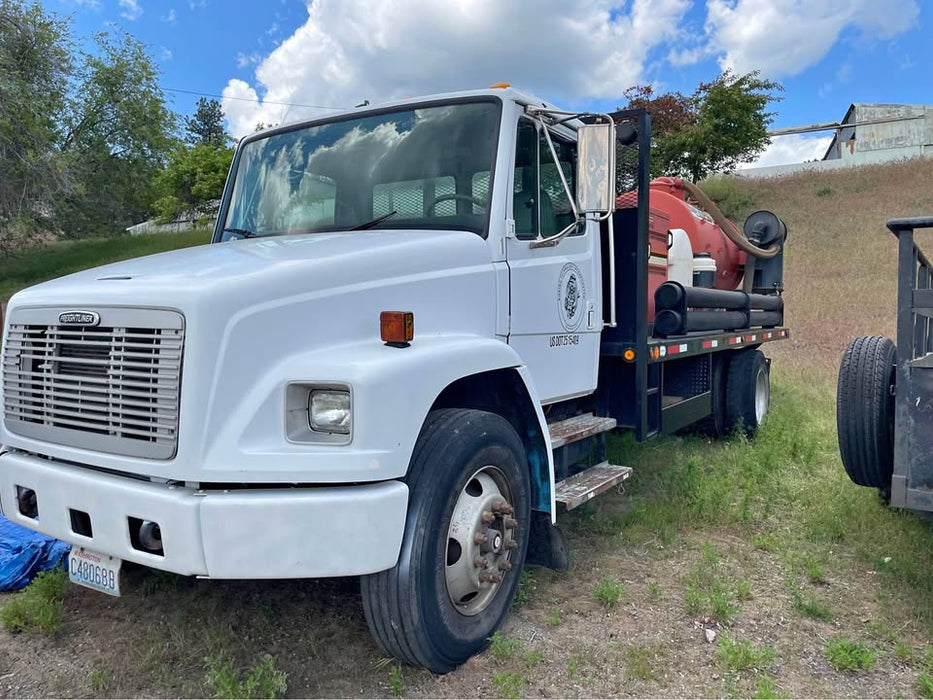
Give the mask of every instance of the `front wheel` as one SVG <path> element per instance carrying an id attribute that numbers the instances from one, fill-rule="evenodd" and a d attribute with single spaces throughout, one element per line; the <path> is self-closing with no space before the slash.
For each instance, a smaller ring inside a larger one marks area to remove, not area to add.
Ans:
<path id="1" fill-rule="evenodd" d="M 441 674 L 452 670 L 483 649 L 506 617 L 515 594 L 527 548 L 530 514 L 529 479 L 524 446 L 510 423 L 496 414 L 468 409 L 442 409 L 429 414 L 414 449 L 407 478 L 410 491 L 408 515 L 399 560 L 393 569 L 362 577 L 361 590 L 365 613 L 371 632 L 386 653 Z"/>

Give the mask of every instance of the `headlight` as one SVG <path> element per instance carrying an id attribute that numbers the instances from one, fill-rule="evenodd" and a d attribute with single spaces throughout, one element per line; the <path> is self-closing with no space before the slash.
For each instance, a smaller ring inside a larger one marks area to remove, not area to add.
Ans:
<path id="1" fill-rule="evenodd" d="M 351 421 L 351 404 L 349 392 L 333 390 L 314 390 L 310 393 L 308 408 L 309 421 L 311 429 L 317 432 L 347 435 L 350 433 Z"/>

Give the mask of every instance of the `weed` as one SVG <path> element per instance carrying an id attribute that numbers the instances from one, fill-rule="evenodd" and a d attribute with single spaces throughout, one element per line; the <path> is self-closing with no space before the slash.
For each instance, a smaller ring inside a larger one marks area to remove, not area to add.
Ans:
<path id="1" fill-rule="evenodd" d="M 520 698 L 527 684 L 527 679 L 523 674 L 512 671 L 507 672 L 498 672 L 493 674 L 492 679 L 492 684 L 496 689 L 499 696 L 505 698 Z"/>
<path id="2" fill-rule="evenodd" d="M 842 636 L 832 637 L 828 643 L 825 650 L 827 658 L 832 666 L 837 670 L 849 670 L 853 671 L 870 669 L 874 665 L 877 655 L 864 644 L 858 641 L 854 641 Z"/>
<path id="3" fill-rule="evenodd" d="M 275 658 L 268 654 L 261 656 L 261 660 L 246 672 L 245 677 L 235 669 L 231 658 L 227 656 L 208 657 L 204 660 L 208 670 L 204 681 L 214 692 L 215 697 L 240 699 L 259 698 L 275 698 L 285 693 L 287 689 L 287 673 L 275 668 Z"/>
<path id="4" fill-rule="evenodd" d="M 616 606 L 626 595 L 624 584 L 615 577 L 608 576 L 603 578 L 598 582 L 593 591 L 594 596 L 606 609 L 610 609 Z"/>
<path id="5" fill-rule="evenodd" d="M 98 667 L 93 667 L 88 675 L 88 683 L 92 691 L 98 695 L 103 695 L 109 688 L 111 681 L 110 673 L 106 670 Z"/>
<path id="6" fill-rule="evenodd" d="M 650 596 L 654 602 L 659 603 L 663 600 L 663 592 L 661 587 L 658 583 L 654 582 L 650 582 L 647 586 L 647 590 Z"/>
<path id="7" fill-rule="evenodd" d="M 400 663 L 394 662 L 390 667 L 387 683 L 390 694 L 394 697 L 401 697 L 404 690 L 404 681 Z"/>
<path id="8" fill-rule="evenodd" d="M 567 674 L 569 678 L 573 679 L 577 677 L 579 673 L 579 662 L 577 658 L 572 656 L 567 659 L 566 668 Z"/>
<path id="9" fill-rule="evenodd" d="M 64 589 L 68 574 L 60 568 L 41 573 L 24 589 L 12 597 L 0 610 L 0 621 L 5 629 L 10 632 L 32 632 L 51 634 L 57 631 L 61 626 Z"/>
<path id="10" fill-rule="evenodd" d="M 760 669 L 765 667 L 775 659 L 776 655 L 774 650 L 769 646 L 754 647 L 748 640 L 734 641 L 728 638 L 723 638 L 717 647 L 717 656 L 724 667 L 732 672 L 755 668 Z"/>
<path id="11" fill-rule="evenodd" d="M 654 680 L 657 675 L 656 663 L 660 654 L 659 649 L 653 646 L 647 645 L 631 645 L 625 649 L 624 659 L 627 674 L 631 677 L 639 680 L 646 681 Z"/>
<path id="12" fill-rule="evenodd" d="M 735 596 L 739 601 L 750 601 L 753 597 L 750 583 L 745 579 L 737 581 L 734 588 Z"/>
<path id="13" fill-rule="evenodd" d="M 533 594 L 537 587 L 535 571 L 532 567 L 526 566 L 521 571 L 518 588 L 513 601 L 513 607 L 519 608 L 527 604 L 531 599 Z"/>
<path id="14" fill-rule="evenodd" d="M 554 627 L 560 626 L 562 623 L 562 618 L 561 613 L 559 609 L 554 609 L 548 617 L 548 624 Z"/>
<path id="15" fill-rule="evenodd" d="M 724 624 L 730 624 L 734 622 L 741 610 L 741 606 L 734 601 L 735 594 L 720 583 L 716 583 L 712 587 L 708 594 L 709 609 L 715 619 Z"/>
<path id="16" fill-rule="evenodd" d="M 523 646 L 520 640 L 504 635 L 501 631 L 497 630 L 490 639 L 490 644 L 489 649 L 498 663 L 504 663 L 517 653 L 523 650 Z"/>
<path id="17" fill-rule="evenodd" d="M 822 562 L 818 559 L 811 556 L 806 556 L 803 561 L 803 570 L 811 584 L 821 585 L 826 583 L 825 572 Z"/>
<path id="18" fill-rule="evenodd" d="M 757 679 L 754 693 L 750 696 L 755 700 L 776 700 L 788 698 L 791 696 L 787 693 L 777 688 L 775 679 L 769 676 L 762 676 Z"/>
<path id="19" fill-rule="evenodd" d="M 902 641 L 895 642 L 894 653 L 899 660 L 905 664 L 910 665 L 914 664 L 917 660 L 917 654 L 912 646 Z"/>
<path id="20" fill-rule="evenodd" d="M 530 668 L 541 662 L 543 658 L 543 653 L 536 650 L 523 650 L 521 655 L 523 663 Z"/>
<path id="21" fill-rule="evenodd" d="M 929 700 L 933 700 L 933 672 L 923 672 L 919 674 L 917 682 L 917 690 L 920 697 Z"/>
<path id="22" fill-rule="evenodd" d="M 831 609 L 828 604 L 822 601 L 812 594 L 805 594 L 795 590 L 792 595 L 792 604 L 794 609 L 807 617 L 820 620 L 827 622 L 832 622 L 835 617 Z"/>

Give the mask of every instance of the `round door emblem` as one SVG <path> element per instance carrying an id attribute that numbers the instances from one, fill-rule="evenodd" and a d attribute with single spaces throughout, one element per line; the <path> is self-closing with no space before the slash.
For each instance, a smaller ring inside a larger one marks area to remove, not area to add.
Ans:
<path id="1" fill-rule="evenodd" d="M 558 294 L 559 315 L 564 329 L 569 332 L 576 331 L 581 325 L 583 319 L 586 294 L 585 284 L 582 273 L 578 266 L 573 263 L 568 263 L 563 266 L 559 277 Z"/>

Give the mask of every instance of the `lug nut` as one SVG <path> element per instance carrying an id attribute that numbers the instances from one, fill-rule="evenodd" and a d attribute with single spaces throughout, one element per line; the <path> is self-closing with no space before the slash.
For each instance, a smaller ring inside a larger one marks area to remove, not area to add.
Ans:
<path id="1" fill-rule="evenodd" d="M 488 511 L 483 511 L 481 517 L 482 523 L 486 524 L 490 524 L 495 520 L 495 516 L 492 512 Z"/>
<path id="2" fill-rule="evenodd" d="M 514 508 L 505 501 L 500 500 L 493 503 L 492 506 L 493 513 L 510 515 L 514 512 Z"/>
<path id="3" fill-rule="evenodd" d="M 476 533 L 474 536 L 474 543 L 481 546 L 487 542 L 488 538 L 484 533 Z"/>
<path id="4" fill-rule="evenodd" d="M 481 557 L 477 557 L 473 559 L 473 564 L 475 568 L 486 568 L 488 565 L 487 561 Z"/>
<path id="5" fill-rule="evenodd" d="M 510 517 L 505 517 L 504 520 L 504 526 L 509 529 L 514 529 L 518 527 L 518 521 Z"/>
<path id="6" fill-rule="evenodd" d="M 517 549 L 518 549 L 518 545 L 516 541 L 512 540 L 508 540 L 504 545 L 505 549 L 508 550 L 513 551 Z"/>
<path id="7" fill-rule="evenodd" d="M 499 570 L 504 571 L 508 571 L 512 568 L 512 564 L 506 560 L 504 560 L 499 562 L 498 566 Z"/>
<path id="8" fill-rule="evenodd" d="M 502 576 L 498 574 L 490 574 L 484 572 L 479 575 L 479 581 L 482 583 L 500 583 L 502 580 Z"/>

